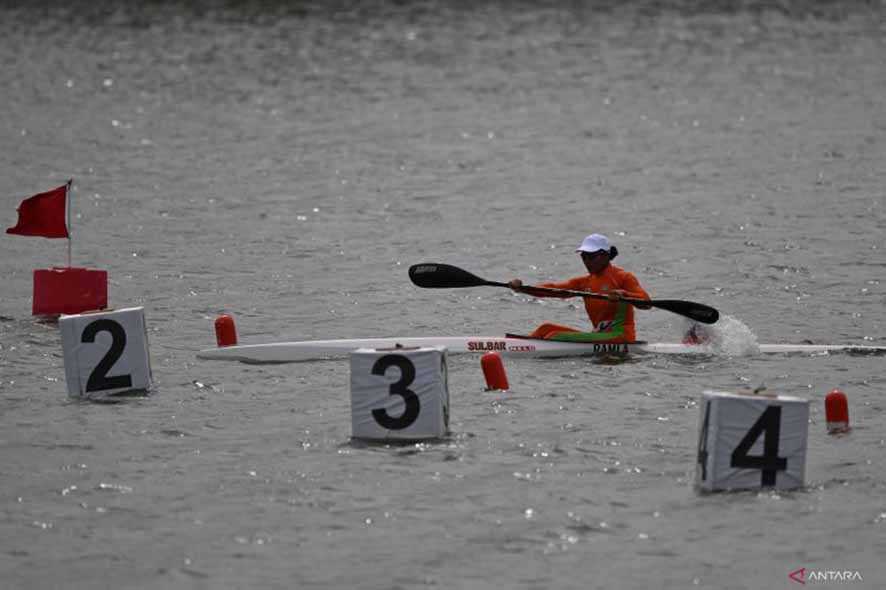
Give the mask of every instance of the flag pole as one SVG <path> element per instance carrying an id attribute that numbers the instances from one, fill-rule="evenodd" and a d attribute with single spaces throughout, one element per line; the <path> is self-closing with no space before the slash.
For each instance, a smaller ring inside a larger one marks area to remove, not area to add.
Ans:
<path id="1" fill-rule="evenodd" d="M 73 179 L 72 178 L 68 180 L 66 189 L 67 205 L 67 218 L 68 240 L 68 249 L 67 264 L 68 268 L 71 268 L 72 264 L 72 248 L 71 225 L 71 212 L 72 206 L 71 195 L 71 191 Z"/>

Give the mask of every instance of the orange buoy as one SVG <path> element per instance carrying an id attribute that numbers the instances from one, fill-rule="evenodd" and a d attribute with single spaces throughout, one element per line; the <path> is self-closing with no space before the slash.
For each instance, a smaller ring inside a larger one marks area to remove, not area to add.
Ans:
<path id="1" fill-rule="evenodd" d="M 846 432 L 850 429 L 849 424 L 848 404 L 847 397 L 840 389 L 835 389 L 828 393 L 825 399 L 825 406 L 827 427 L 828 433 L 832 434 Z"/>
<path id="2" fill-rule="evenodd" d="M 500 355 L 496 352 L 492 351 L 484 354 L 481 358 L 481 364 L 487 386 L 487 391 L 496 390 L 508 390 L 509 386 L 505 370 Z"/>
<path id="3" fill-rule="evenodd" d="M 236 329 L 233 317 L 226 314 L 224 314 L 215 319 L 215 329 L 217 341 L 217 346 L 222 347 L 236 345 L 237 343 L 237 338 Z"/>

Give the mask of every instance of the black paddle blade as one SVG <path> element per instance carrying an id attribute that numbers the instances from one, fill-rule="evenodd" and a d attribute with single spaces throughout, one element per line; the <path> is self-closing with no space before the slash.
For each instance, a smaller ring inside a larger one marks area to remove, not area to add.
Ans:
<path id="1" fill-rule="evenodd" d="M 717 322 L 719 318 L 719 313 L 716 309 L 706 305 L 694 302 L 678 300 L 655 300 L 650 302 L 652 306 L 679 314 L 698 322 L 708 324 L 713 324 Z"/>
<path id="2" fill-rule="evenodd" d="M 410 279 L 415 285 L 425 288 L 454 288 L 496 285 L 455 266 L 439 263 L 422 263 L 411 266 L 408 272 Z"/>

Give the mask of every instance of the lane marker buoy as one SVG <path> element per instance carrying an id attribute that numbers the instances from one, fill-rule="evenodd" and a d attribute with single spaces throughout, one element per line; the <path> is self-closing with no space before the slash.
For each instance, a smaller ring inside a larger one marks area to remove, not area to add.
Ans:
<path id="1" fill-rule="evenodd" d="M 505 370 L 500 356 L 497 352 L 491 351 L 481 356 L 481 365 L 487 385 L 487 391 L 498 390 L 509 390 L 509 385 Z"/>
<path id="2" fill-rule="evenodd" d="M 834 389 L 826 395 L 825 401 L 825 405 L 827 428 L 829 434 L 834 434 L 846 432 L 850 431 L 849 422 L 848 405 L 847 396 L 840 389 Z"/>
<path id="3" fill-rule="evenodd" d="M 217 344 L 220 347 L 232 346 L 237 344 L 237 337 L 235 323 L 233 317 L 224 313 L 215 320 L 215 328 Z"/>

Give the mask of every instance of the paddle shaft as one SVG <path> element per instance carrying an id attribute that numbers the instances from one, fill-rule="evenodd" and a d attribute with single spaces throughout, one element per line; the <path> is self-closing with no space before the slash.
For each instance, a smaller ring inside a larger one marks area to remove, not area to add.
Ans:
<path id="1" fill-rule="evenodd" d="M 624 302 L 642 309 L 652 307 L 666 310 L 702 323 L 715 323 L 719 317 L 719 312 L 715 309 L 705 305 L 693 302 L 678 300 L 650 300 L 625 297 L 619 297 L 614 300 L 604 294 L 586 291 L 530 286 L 525 286 L 517 290 L 532 295 L 532 291 L 550 293 L 554 295 L 566 295 L 618 302 Z M 494 286 L 501 286 L 510 287 L 507 283 L 495 283 Z"/>
<path id="2" fill-rule="evenodd" d="M 553 288 L 537 286 L 524 286 L 515 290 L 532 295 L 531 291 L 536 291 L 558 295 L 578 296 L 602 300 L 617 301 L 622 301 L 633 305 L 648 306 L 652 305 L 653 301 L 624 297 L 619 297 L 616 299 L 612 299 L 608 296 L 604 294 L 586 291 Z M 500 286 L 510 287 L 510 285 L 498 283 Z"/>
<path id="3" fill-rule="evenodd" d="M 553 294 L 554 295 L 563 295 L 584 297 L 602 300 L 617 301 L 622 301 L 637 306 L 647 307 L 648 306 L 655 307 L 655 302 L 650 300 L 622 297 L 615 300 L 604 294 L 586 291 L 553 288 L 537 286 L 523 286 L 515 290 L 531 295 L 531 291 L 535 291 Z M 511 288 L 511 284 L 507 283 L 492 281 L 475 277 L 476 280 L 469 285 L 451 285 L 452 287 L 469 286 L 489 286 Z"/>
<path id="4" fill-rule="evenodd" d="M 413 283 L 423 288 L 458 288 L 482 286 L 489 286 L 511 288 L 507 283 L 486 280 L 460 268 L 440 263 L 424 263 L 411 266 L 408 274 Z M 653 307 L 673 312 L 699 322 L 711 324 L 718 320 L 720 312 L 709 306 L 695 302 L 676 300 L 650 300 L 622 297 L 617 300 L 642 308 Z M 518 290 L 530 295 L 533 291 L 555 295 L 584 297 L 612 301 L 608 295 L 593 292 L 542 287 L 525 286 Z"/>

